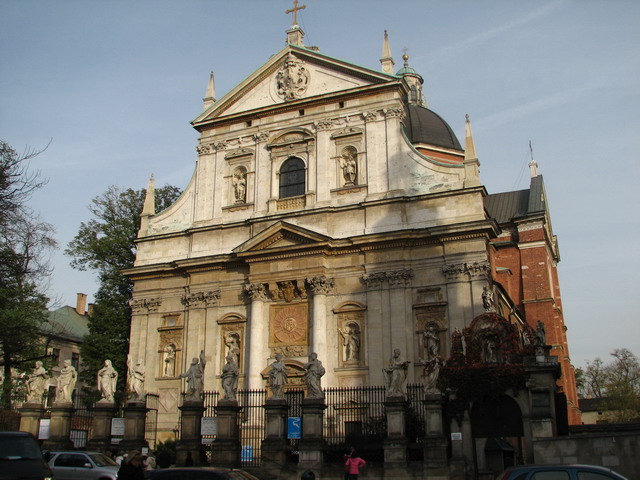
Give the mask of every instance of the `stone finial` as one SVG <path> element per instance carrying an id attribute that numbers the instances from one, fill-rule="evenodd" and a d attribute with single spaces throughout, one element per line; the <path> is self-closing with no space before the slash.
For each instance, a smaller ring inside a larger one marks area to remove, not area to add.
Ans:
<path id="1" fill-rule="evenodd" d="M 215 94 L 215 90 L 214 73 L 215 72 L 211 71 L 208 86 L 205 95 L 203 99 L 204 106 L 204 110 L 206 110 L 213 105 L 216 101 Z"/>
<path id="2" fill-rule="evenodd" d="M 390 44 L 388 36 L 387 30 L 385 30 L 383 43 L 382 54 L 380 61 L 384 73 L 390 74 L 394 74 L 394 67 L 395 63 L 392 57 L 391 53 Z"/>
<path id="3" fill-rule="evenodd" d="M 465 115 L 465 155 L 464 162 L 465 174 L 464 187 L 470 187 L 479 186 L 480 184 L 479 170 L 480 164 L 477 155 L 474 142 L 469 115 Z"/>

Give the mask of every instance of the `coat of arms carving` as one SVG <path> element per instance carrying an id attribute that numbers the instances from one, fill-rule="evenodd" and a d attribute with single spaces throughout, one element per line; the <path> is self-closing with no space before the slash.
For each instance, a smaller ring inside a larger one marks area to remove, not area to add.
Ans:
<path id="1" fill-rule="evenodd" d="M 288 55 L 285 60 L 282 67 L 278 71 L 276 75 L 276 90 L 278 95 L 286 101 L 293 100 L 301 97 L 308 87 L 310 76 L 302 61 L 298 60 L 292 55 Z"/>

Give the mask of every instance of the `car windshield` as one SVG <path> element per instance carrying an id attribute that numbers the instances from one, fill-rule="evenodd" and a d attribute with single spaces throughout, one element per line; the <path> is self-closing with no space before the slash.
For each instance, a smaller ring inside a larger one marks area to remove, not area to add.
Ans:
<path id="1" fill-rule="evenodd" d="M 108 457 L 102 454 L 91 454 L 90 456 L 93 461 L 96 465 L 101 467 L 106 466 L 118 466 L 117 463 Z"/>
<path id="2" fill-rule="evenodd" d="M 0 438 L 0 458 L 8 460 L 15 460 L 28 459 L 33 460 L 42 458 L 42 454 L 38 445 L 32 438 L 12 436 L 10 437 L 4 437 Z"/>

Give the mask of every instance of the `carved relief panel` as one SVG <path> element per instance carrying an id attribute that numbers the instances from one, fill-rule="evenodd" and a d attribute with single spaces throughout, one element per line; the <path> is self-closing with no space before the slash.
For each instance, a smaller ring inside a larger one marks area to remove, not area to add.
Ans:
<path id="1" fill-rule="evenodd" d="M 273 355 L 280 353 L 287 357 L 294 357 L 307 355 L 309 339 L 309 323 L 308 306 L 307 302 L 301 302 L 282 305 L 272 305 L 270 309 L 269 330 L 269 345 Z"/>

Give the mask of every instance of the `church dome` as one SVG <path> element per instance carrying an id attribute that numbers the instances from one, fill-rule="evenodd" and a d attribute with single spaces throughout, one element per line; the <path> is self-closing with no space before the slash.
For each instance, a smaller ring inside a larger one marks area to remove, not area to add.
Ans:
<path id="1" fill-rule="evenodd" d="M 413 145 L 421 143 L 458 150 L 463 150 L 451 127 L 438 115 L 434 112 L 425 107 L 412 104 L 406 105 L 407 114 L 404 121 L 406 134 Z"/>

